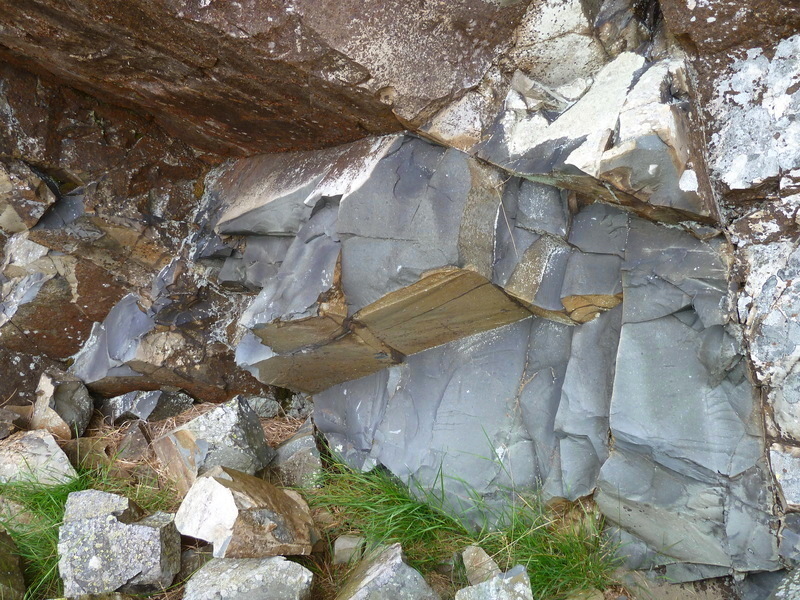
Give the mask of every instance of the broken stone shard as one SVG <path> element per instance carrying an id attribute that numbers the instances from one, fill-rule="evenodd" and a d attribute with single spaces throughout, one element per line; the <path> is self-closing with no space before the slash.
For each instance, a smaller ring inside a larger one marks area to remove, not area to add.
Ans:
<path id="1" fill-rule="evenodd" d="M 257 415 L 242 397 L 238 397 L 213 409 L 153 441 L 152 446 L 161 465 L 182 493 L 188 491 L 198 475 L 216 466 L 222 466 L 252 474 L 268 465 L 275 456 L 275 452 L 267 443 Z"/>
<path id="2" fill-rule="evenodd" d="M 279 484 L 284 486 L 301 488 L 317 485 L 323 471 L 319 450 L 317 448 L 313 424 L 309 418 L 293 436 L 275 448 L 276 454 L 268 468 L 270 477 L 274 477 Z"/>
<path id="3" fill-rule="evenodd" d="M 176 525 L 182 533 L 214 544 L 214 558 L 257 558 L 266 556 L 310 554 L 317 535 L 307 505 L 296 492 L 280 489 L 261 479 L 225 467 L 215 467 L 196 480 L 184 499 L 176 515 Z"/>
<path id="4" fill-rule="evenodd" d="M 394 544 L 388 547 L 378 548 L 369 553 L 348 577 L 335 600 L 375 600 L 388 597 L 412 600 L 439 600 L 439 595 L 429 586 L 420 573 L 405 563 L 400 544 Z"/>
<path id="5" fill-rule="evenodd" d="M 189 409 L 193 404 L 194 400 L 185 393 L 156 390 L 157 391 L 136 391 L 104 400 L 100 403 L 100 409 L 103 414 L 116 424 L 125 420 L 134 419 L 156 421 L 175 416 Z"/>
<path id="6" fill-rule="evenodd" d="M 533 595 L 528 574 L 523 566 L 518 565 L 504 573 L 497 574 L 485 581 L 457 591 L 455 596 L 456 600 L 533 600 Z"/>
<path id="7" fill-rule="evenodd" d="M 462 553 L 462 558 L 470 585 L 476 585 L 487 581 L 500 574 L 501 572 L 496 562 L 481 548 L 477 546 L 468 546 Z"/>
<path id="8" fill-rule="evenodd" d="M 342 564 L 354 563 L 360 559 L 366 543 L 366 539 L 360 536 L 342 535 L 337 537 L 334 543 L 333 556 L 333 565 Z"/>
<path id="9" fill-rule="evenodd" d="M 85 386 L 79 379 L 72 375 L 55 369 L 51 369 L 42 374 L 36 393 L 37 397 L 29 423 L 30 427 L 34 429 L 45 429 L 62 439 L 68 439 L 82 436 L 94 412 L 94 401 L 89 395 Z"/>
<path id="10" fill-rule="evenodd" d="M 95 490 L 70 493 L 67 500 L 64 521 L 59 530 L 59 572 L 64 583 L 64 591 L 67 596 L 102 593 L 118 590 L 137 592 L 157 591 L 169 586 L 180 567 L 180 537 L 173 522 L 173 515 L 161 512 L 145 516 L 136 504 L 121 496 Z"/>
<path id="11" fill-rule="evenodd" d="M 212 559 L 193 575 L 186 585 L 184 593 L 184 600 L 250 600 L 254 598 L 267 597 L 277 600 L 309 600 L 313 576 L 311 572 L 303 566 L 279 556 L 266 558 L 224 558 Z"/>
<path id="12" fill-rule="evenodd" d="M 47 431 L 37 430 L 38 431 L 19 432 L 0 442 L 0 482 L 35 481 L 45 485 L 58 485 L 70 481 L 78 476 L 66 455 L 60 448 L 51 434 Z"/>

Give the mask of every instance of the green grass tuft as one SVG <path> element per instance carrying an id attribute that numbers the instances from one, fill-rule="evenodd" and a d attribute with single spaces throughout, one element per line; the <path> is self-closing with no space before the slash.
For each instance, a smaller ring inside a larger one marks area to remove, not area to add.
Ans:
<path id="1" fill-rule="evenodd" d="M 73 492 L 94 489 L 120 494 L 131 498 L 146 511 L 169 510 L 174 507 L 175 500 L 171 494 L 160 489 L 156 480 L 125 478 L 113 475 L 112 471 L 106 467 L 90 469 L 79 467 L 77 477 L 58 485 L 46 485 L 34 480 L 13 482 L 0 484 L 0 498 L 16 503 L 20 509 L 5 509 L 0 512 L 0 527 L 7 530 L 17 546 L 22 563 L 27 587 L 26 600 L 36 600 L 61 596 L 62 586 L 58 571 L 58 557 L 57 553 L 58 529 L 62 522 L 68 495 Z"/>
<path id="2" fill-rule="evenodd" d="M 340 461 L 333 458 L 317 489 L 304 490 L 311 506 L 335 511 L 336 525 L 327 532 L 331 540 L 341 534 L 356 533 L 366 537 L 370 545 L 400 542 L 410 565 L 429 577 L 439 565 L 452 561 L 453 554 L 472 544 L 480 546 L 492 556 L 504 571 L 519 563 L 525 566 L 531 579 L 534 598 L 556 599 L 565 597 L 576 590 L 596 588 L 602 590 L 614 584 L 611 574 L 617 565 L 612 558 L 613 550 L 602 537 L 602 521 L 587 509 L 574 508 L 566 515 L 556 515 L 535 498 L 511 493 L 512 503 L 500 513 L 485 504 L 479 507 L 497 525 L 477 531 L 443 510 L 440 498 L 431 493 L 420 490 L 413 494 L 389 473 L 379 469 L 364 473 L 352 470 Z M 461 574 L 452 583 L 456 588 L 468 585 Z"/>

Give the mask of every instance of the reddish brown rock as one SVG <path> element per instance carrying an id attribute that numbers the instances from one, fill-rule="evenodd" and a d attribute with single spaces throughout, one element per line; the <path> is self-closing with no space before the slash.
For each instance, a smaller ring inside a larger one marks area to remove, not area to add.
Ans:
<path id="1" fill-rule="evenodd" d="M 240 4 L 144 0 L 122 3 L 106 0 L 82 0 L 66 6 L 54 0 L 4 0 L 0 24 L 0 55 L 27 67 L 52 73 L 59 79 L 88 93 L 153 114 L 159 124 L 188 142 L 214 152 L 239 154 L 316 148 L 401 129 L 401 123 L 421 124 L 440 107 L 474 87 L 508 44 L 527 2 L 496 3 L 479 0 L 421 3 L 392 0 L 365 4 L 359 0 L 299 0 L 286 4 L 272 0 L 252 0 Z"/>

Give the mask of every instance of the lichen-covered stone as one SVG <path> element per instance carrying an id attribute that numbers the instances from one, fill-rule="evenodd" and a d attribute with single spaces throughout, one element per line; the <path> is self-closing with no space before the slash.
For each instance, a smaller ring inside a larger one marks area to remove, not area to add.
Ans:
<path id="1" fill-rule="evenodd" d="M 290 438 L 275 448 L 276 454 L 268 468 L 271 477 L 275 477 L 279 484 L 290 487 L 307 487 L 317 485 L 323 471 L 319 450 L 317 449 L 314 428 L 311 420 L 307 419 L 298 431 Z"/>
<path id="2" fill-rule="evenodd" d="M 211 560 L 193 575 L 186 585 L 184 593 L 184 600 L 249 600 L 262 597 L 277 600 L 309 600 L 313 576 L 309 569 L 278 556 L 266 558 L 221 558 Z"/>
<path id="3" fill-rule="evenodd" d="M 185 497 L 176 515 L 176 524 L 180 533 L 213 543 L 216 558 L 257 558 L 267 556 L 309 554 L 317 536 L 307 505 L 296 492 L 280 489 L 263 480 L 232 469 L 215 467 L 196 480 Z"/>
<path id="4" fill-rule="evenodd" d="M 534 600 L 529 577 L 524 567 L 518 565 L 505 573 L 501 573 L 481 582 L 460 590 L 456 592 L 455 600 Z"/>
<path id="5" fill-rule="evenodd" d="M 29 481 L 37 481 L 46 485 L 54 485 L 64 483 L 77 477 L 77 473 L 64 452 L 60 448 L 51 434 L 45 431 L 39 430 L 27 432 L 19 432 L 0 442 L 0 482 Z"/>
<path id="6" fill-rule="evenodd" d="M 137 505 L 123 496 L 93 490 L 74 492 L 68 497 L 63 524 L 59 530 L 59 571 L 64 583 L 65 594 L 71 596 L 109 592 L 121 589 L 128 591 L 157 591 L 169 586 L 180 567 L 180 537 L 173 522 L 173 515 L 159 512 L 145 517 Z"/>

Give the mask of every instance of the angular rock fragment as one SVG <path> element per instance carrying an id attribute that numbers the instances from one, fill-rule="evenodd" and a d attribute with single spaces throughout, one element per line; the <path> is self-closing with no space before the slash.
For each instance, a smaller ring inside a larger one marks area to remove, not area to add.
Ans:
<path id="1" fill-rule="evenodd" d="M 323 471 L 319 450 L 317 449 L 313 423 L 308 418 L 301 428 L 290 438 L 275 448 L 276 454 L 268 468 L 270 476 L 274 477 L 280 485 L 291 487 L 307 487 L 316 485 Z"/>
<path id="2" fill-rule="evenodd" d="M 20 563 L 18 550 L 11 537 L 6 531 L 0 529 L 0 596 L 5 600 L 23 600 L 26 593 L 26 587 Z"/>
<path id="3" fill-rule="evenodd" d="M 533 600 L 533 595 L 528 574 L 523 566 L 518 565 L 505 573 L 498 574 L 485 581 L 457 591 L 455 596 L 456 600 Z"/>
<path id="4" fill-rule="evenodd" d="M 221 405 L 153 441 L 152 446 L 162 466 L 183 494 L 187 492 L 198 475 L 216 466 L 224 466 L 251 474 L 265 467 L 275 457 L 275 451 L 267 444 L 258 417 L 241 396 Z"/>
<path id="5" fill-rule="evenodd" d="M 394 544 L 388 547 L 377 549 L 368 554 L 348 577 L 335 600 L 370 600 L 389 597 L 419 600 L 439 600 L 439 595 L 429 586 L 420 573 L 405 563 L 400 544 Z"/>
<path id="6" fill-rule="evenodd" d="M 266 558 L 225 558 L 213 559 L 194 574 L 187 584 L 184 593 L 184 600 L 250 600 L 254 598 L 268 597 L 277 600 L 309 600 L 310 596 L 313 574 L 305 567 L 279 556 Z"/>
<path id="7" fill-rule="evenodd" d="M 19 481 L 36 481 L 45 485 L 55 485 L 65 483 L 77 477 L 77 474 L 64 452 L 60 449 L 52 435 L 45 431 L 39 430 L 27 432 L 19 432 L 4 440 L 0 444 L 0 482 L 5 483 Z"/>
<path id="8" fill-rule="evenodd" d="M 34 226 L 46 211 L 56 200 L 55 196 L 46 183 L 27 165 L 21 161 L 11 160 L 0 163 L 0 229 L 10 234 L 22 232 Z"/>
<path id="9" fill-rule="evenodd" d="M 84 384 L 76 376 L 53 369 L 45 372 L 41 377 L 36 393 L 37 397 L 29 423 L 31 429 L 45 429 L 62 439 L 68 439 L 81 436 L 88 425 L 94 410 L 94 400 L 90 397 Z"/>
<path id="10" fill-rule="evenodd" d="M 193 404 L 194 400 L 186 394 L 181 392 L 157 391 L 136 391 L 104 400 L 100 403 L 100 409 L 106 417 L 110 418 L 113 423 L 117 424 L 125 420 L 134 419 L 156 421 L 175 416 L 189 409 Z"/>
<path id="11" fill-rule="evenodd" d="M 280 489 L 261 479 L 225 467 L 215 467 L 196 480 L 184 499 L 176 515 L 176 524 L 180 533 L 213 543 L 216 558 L 258 558 L 266 556 L 309 554 L 316 539 L 313 522 L 306 504 L 296 492 Z"/>
<path id="12" fill-rule="evenodd" d="M 116 458 L 120 460 L 127 461 L 136 462 L 144 458 L 150 451 L 150 441 L 149 433 L 143 423 L 136 421 L 127 429 L 123 438 L 119 443 Z"/>
<path id="13" fill-rule="evenodd" d="M 496 562 L 481 548 L 477 546 L 468 546 L 462 553 L 462 558 L 470 585 L 474 586 L 489 580 L 501 574 L 501 572 Z"/>
<path id="14" fill-rule="evenodd" d="M 64 583 L 65 594 L 71 596 L 109 592 L 121 589 L 125 591 L 157 591 L 169 586 L 180 567 L 180 537 L 173 522 L 173 515 L 161 512 L 146 517 L 136 504 L 124 497 L 95 490 L 72 492 L 68 498 L 63 523 L 59 530 L 59 571 Z"/>
<path id="15" fill-rule="evenodd" d="M 334 543 L 333 554 L 332 560 L 334 565 L 352 563 L 360 559 L 366 543 L 366 539 L 360 536 L 342 535 L 337 537 Z"/>

